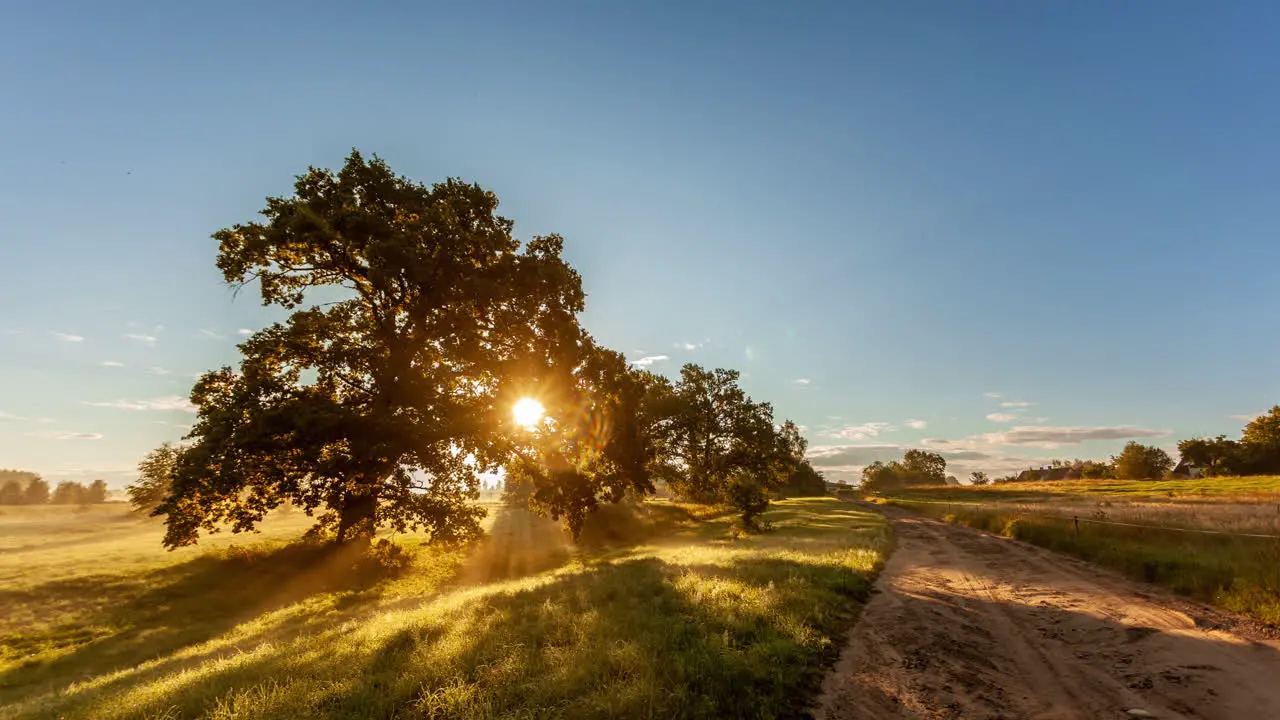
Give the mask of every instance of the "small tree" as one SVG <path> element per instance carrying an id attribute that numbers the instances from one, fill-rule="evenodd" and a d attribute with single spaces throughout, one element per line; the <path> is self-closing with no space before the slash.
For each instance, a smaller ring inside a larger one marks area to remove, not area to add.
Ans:
<path id="1" fill-rule="evenodd" d="M 87 488 L 79 482 L 63 481 L 58 484 L 54 490 L 50 499 L 51 504 L 65 505 L 74 504 L 82 504 L 87 502 Z"/>
<path id="2" fill-rule="evenodd" d="M 1280 405 L 1273 407 L 1270 411 L 1258 416 L 1248 423 L 1244 429 L 1240 443 L 1246 450 L 1247 456 L 1248 472 L 1260 474 L 1280 473 Z"/>
<path id="3" fill-rule="evenodd" d="M 101 479 L 95 479 L 86 489 L 84 502 L 90 504 L 100 504 L 106 502 L 108 494 L 108 487 L 105 481 Z"/>
<path id="4" fill-rule="evenodd" d="M 9 479 L 0 484 L 0 505 L 18 505 L 23 503 L 23 484 L 15 479 Z"/>
<path id="5" fill-rule="evenodd" d="M 50 487 L 49 483 L 39 476 L 34 476 L 23 491 L 22 504 L 35 505 L 48 503 L 50 499 Z"/>
<path id="6" fill-rule="evenodd" d="M 783 495 L 791 497 L 813 497 L 827 495 L 827 486 L 822 473 L 814 469 L 808 460 L 801 461 L 780 490 Z"/>
<path id="7" fill-rule="evenodd" d="M 908 484 L 930 485 L 935 484 L 946 484 L 946 460 L 939 454 L 917 449 L 909 449 L 904 454 L 902 466 L 905 471 Z"/>
<path id="8" fill-rule="evenodd" d="M 1158 479 L 1170 470 L 1174 464 L 1170 456 L 1163 449 L 1130 441 L 1125 446 L 1120 454 L 1111 458 L 1117 479 Z"/>
<path id="9" fill-rule="evenodd" d="M 172 491 L 173 477 L 181 450 L 170 442 L 166 442 L 146 454 L 138 464 L 139 478 L 129 485 L 126 490 L 130 503 L 137 511 L 149 513 L 159 506 Z"/>
<path id="10" fill-rule="evenodd" d="M 970 484 L 976 486 L 984 486 L 990 483 L 987 473 L 983 471 L 975 471 L 971 473 L 970 480 Z"/>
<path id="11" fill-rule="evenodd" d="M 877 461 L 863 468 L 861 488 L 864 492 L 879 493 L 899 489 L 905 485 L 901 472 L 901 465 L 896 462 L 886 463 Z"/>

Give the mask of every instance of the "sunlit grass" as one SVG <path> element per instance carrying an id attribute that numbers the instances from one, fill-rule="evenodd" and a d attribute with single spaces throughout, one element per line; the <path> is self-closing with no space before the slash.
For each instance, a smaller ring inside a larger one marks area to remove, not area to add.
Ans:
<path id="1" fill-rule="evenodd" d="M 444 551 L 408 541 L 411 566 L 399 575 L 360 570 L 357 559 L 271 540 L 252 548 L 161 560 L 149 571 L 131 559 L 128 572 L 107 583 L 110 566 L 67 588 L 33 582 L 31 567 L 18 605 L 40 604 L 52 594 L 83 594 L 84 607 L 67 606 L 29 630 L 11 626 L 6 637 L 37 651 L 6 654 L 0 669 L 0 715 L 20 717 L 471 717 L 778 717 L 797 712 L 819 679 L 823 662 L 832 660 L 888 544 L 887 531 L 880 518 L 829 498 L 779 502 L 768 515 L 775 532 L 733 539 L 732 516 L 669 503 L 652 503 L 631 514 L 614 509 L 587 529 L 589 548 L 571 547 L 551 524 L 516 511 L 498 515 L 490 541 L 469 551 Z M 89 601 L 104 586 L 115 602 Z"/>

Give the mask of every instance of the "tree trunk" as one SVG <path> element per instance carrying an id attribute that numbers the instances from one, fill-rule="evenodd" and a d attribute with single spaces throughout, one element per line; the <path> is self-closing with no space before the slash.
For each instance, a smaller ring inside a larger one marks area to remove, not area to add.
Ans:
<path id="1" fill-rule="evenodd" d="M 336 541 L 340 544 L 350 539 L 371 539 L 375 529 L 375 513 L 377 502 L 376 494 L 370 492 L 361 494 L 347 493 L 344 497 L 343 504 L 339 512 L 339 522 Z"/>

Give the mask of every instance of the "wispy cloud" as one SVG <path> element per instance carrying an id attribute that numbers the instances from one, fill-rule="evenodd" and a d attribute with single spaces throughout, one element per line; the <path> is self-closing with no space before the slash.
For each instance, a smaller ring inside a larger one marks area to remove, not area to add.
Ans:
<path id="1" fill-rule="evenodd" d="M 125 333 L 122 337 L 150 346 L 154 346 L 157 341 L 157 336 L 139 333 Z"/>
<path id="2" fill-rule="evenodd" d="M 211 339 L 224 339 L 224 336 L 211 329 L 202 328 L 197 331 L 198 336 Z"/>
<path id="3" fill-rule="evenodd" d="M 693 351 L 701 347 L 704 343 L 696 343 L 682 342 L 674 344 L 676 348 L 686 351 Z"/>
<path id="4" fill-rule="evenodd" d="M 987 392 L 983 395 L 988 398 L 997 399 L 1003 398 L 1003 394 L 998 392 Z"/>
<path id="5" fill-rule="evenodd" d="M 958 440 L 934 438 L 923 439 L 922 444 L 938 447 L 968 448 L 1007 445 L 1020 445 L 1053 448 L 1080 444 L 1087 441 L 1102 440 L 1126 440 L 1166 436 L 1170 432 L 1125 425 L 1114 426 L 1015 426 L 1006 431 L 974 435 Z"/>
<path id="6" fill-rule="evenodd" d="M 144 370 L 149 374 L 161 376 L 172 374 L 171 371 L 162 367 L 154 366 L 150 366 Z"/>
<path id="7" fill-rule="evenodd" d="M 0 411 L 0 421 L 23 422 L 29 422 L 45 424 L 57 422 L 55 419 L 44 417 L 32 417 L 20 415 L 3 411 Z"/>
<path id="8" fill-rule="evenodd" d="M 852 425 L 837 429 L 833 432 L 835 436 L 853 440 L 865 440 L 879 435 L 885 433 L 895 431 L 896 427 L 889 423 L 885 422 L 868 422 L 858 425 Z"/>
<path id="9" fill-rule="evenodd" d="M 1018 415 L 1011 413 L 991 413 L 986 415 L 986 419 L 993 422 L 1003 423 L 1012 422 L 1018 419 Z"/>
<path id="10" fill-rule="evenodd" d="M 794 384 L 800 386 L 807 386 L 811 384 L 811 380 L 807 378 L 798 378 L 791 381 Z"/>
<path id="11" fill-rule="evenodd" d="M 51 335 L 64 342 L 71 343 L 79 343 L 83 342 L 85 338 L 83 336 L 54 331 L 51 331 Z"/>
<path id="12" fill-rule="evenodd" d="M 100 366 L 105 367 L 124 367 L 124 363 L 117 361 L 110 360 L 106 360 L 99 363 Z"/>
<path id="13" fill-rule="evenodd" d="M 1011 408 L 1022 408 L 1031 407 L 1034 403 L 1023 401 L 1006 401 L 1000 403 L 1000 407 Z"/>
<path id="14" fill-rule="evenodd" d="M 68 432 L 56 432 L 52 433 L 33 434 L 30 436 L 56 440 L 101 440 L 104 436 L 100 433 Z"/>
<path id="15" fill-rule="evenodd" d="M 247 336 L 252 335 L 254 331 L 250 329 L 245 328 L 241 328 L 237 330 L 237 334 L 241 336 Z"/>
<path id="16" fill-rule="evenodd" d="M 653 365 L 656 363 L 666 361 L 670 359 L 668 355 L 649 355 L 630 362 L 632 364 L 641 367 L 648 367 Z"/>
<path id="17" fill-rule="evenodd" d="M 1250 422 L 1252 421 L 1261 415 L 1261 413 L 1252 413 L 1250 414 L 1236 414 L 1229 416 L 1232 419 L 1246 422 Z"/>
<path id="18" fill-rule="evenodd" d="M 180 411 L 194 413 L 196 409 L 189 399 L 179 396 L 174 395 L 145 400 L 84 401 L 81 403 L 87 406 L 139 411 Z"/>
<path id="19" fill-rule="evenodd" d="M 913 419 L 905 421 L 904 425 L 909 428 L 918 430 L 926 428 L 928 424 L 926 420 Z"/>

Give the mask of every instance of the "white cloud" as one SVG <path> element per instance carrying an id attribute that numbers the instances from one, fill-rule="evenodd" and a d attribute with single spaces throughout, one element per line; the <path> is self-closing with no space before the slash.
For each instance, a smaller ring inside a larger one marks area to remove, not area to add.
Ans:
<path id="1" fill-rule="evenodd" d="M 223 339 L 224 336 L 212 330 L 203 328 L 198 330 L 197 334 L 202 337 L 213 339 Z"/>
<path id="2" fill-rule="evenodd" d="M 1024 408 L 1032 406 L 1034 403 L 1023 401 L 1006 401 L 1000 403 L 1000 407 L 1011 408 Z"/>
<path id="3" fill-rule="evenodd" d="M 150 366 L 144 370 L 149 374 L 162 376 L 171 374 L 172 371 L 161 367 L 155 366 Z"/>
<path id="4" fill-rule="evenodd" d="M 811 380 L 807 378 L 799 378 L 792 380 L 792 383 L 799 386 L 807 386 L 811 384 Z"/>
<path id="5" fill-rule="evenodd" d="M 104 436 L 99 433 L 65 432 L 56 432 L 37 435 L 35 436 L 48 439 L 59 440 L 101 440 Z"/>
<path id="6" fill-rule="evenodd" d="M 1003 397 L 1003 394 L 998 392 L 987 392 L 983 394 L 986 398 L 999 399 Z"/>
<path id="7" fill-rule="evenodd" d="M 55 419 L 44 417 L 29 417 L 3 411 L 0 411 L 0 421 L 29 422 L 44 424 L 55 423 Z"/>
<path id="8" fill-rule="evenodd" d="M 1252 413 L 1250 414 L 1236 414 L 1229 416 L 1232 420 L 1233 419 L 1246 422 L 1250 422 L 1257 418 L 1257 417 L 1261 416 L 1261 413 Z"/>
<path id="9" fill-rule="evenodd" d="M 252 335 L 254 331 L 250 329 L 245 328 L 241 328 L 237 330 L 237 334 L 241 336 L 247 336 Z"/>
<path id="10" fill-rule="evenodd" d="M 188 399 L 180 396 L 172 395 L 146 400 L 84 401 L 81 403 L 88 406 L 140 411 L 180 411 L 194 413 L 197 409 Z"/>
<path id="11" fill-rule="evenodd" d="M 903 424 L 907 427 L 918 430 L 926 428 L 928 424 L 926 420 L 913 419 L 908 420 Z"/>
<path id="12" fill-rule="evenodd" d="M 1012 422 L 1018 419 L 1018 415 L 1011 413 L 991 413 L 986 415 L 986 419 L 993 422 L 1003 423 Z"/>
<path id="13" fill-rule="evenodd" d="M 99 363 L 100 366 L 105 367 L 124 367 L 124 363 L 117 361 L 107 360 Z"/>
<path id="14" fill-rule="evenodd" d="M 1006 431 L 974 435 L 958 440 L 931 438 L 922 439 L 922 444 L 935 447 L 954 448 L 975 448 L 1005 445 L 1017 445 L 1050 448 L 1080 444 L 1087 441 L 1102 440 L 1123 440 L 1167 436 L 1169 431 L 1123 426 L 1072 426 L 1064 427 L 1042 426 L 1015 426 Z"/>
<path id="15" fill-rule="evenodd" d="M 676 343 L 675 346 L 676 348 L 681 349 L 685 351 L 692 351 L 698 349 L 703 344 L 697 343 L 681 342 L 683 343 Z"/>
<path id="16" fill-rule="evenodd" d="M 63 342 L 74 343 L 79 343 L 83 342 L 85 338 L 82 336 L 60 332 L 54 331 L 49 333 Z"/>
<path id="17" fill-rule="evenodd" d="M 131 340 L 142 343 L 149 346 L 153 346 L 156 344 L 157 340 L 156 336 L 138 333 L 126 333 L 122 337 Z"/>
<path id="18" fill-rule="evenodd" d="M 895 431 L 896 427 L 889 423 L 885 422 L 870 422 L 857 425 L 847 426 L 842 428 L 836 429 L 833 434 L 838 437 L 854 440 L 865 440 L 879 435 L 883 433 Z"/>
<path id="19" fill-rule="evenodd" d="M 670 359 L 668 355 L 653 355 L 649 356 L 645 356 L 631 362 L 631 364 L 641 367 L 648 367 L 658 362 L 666 361 Z"/>

